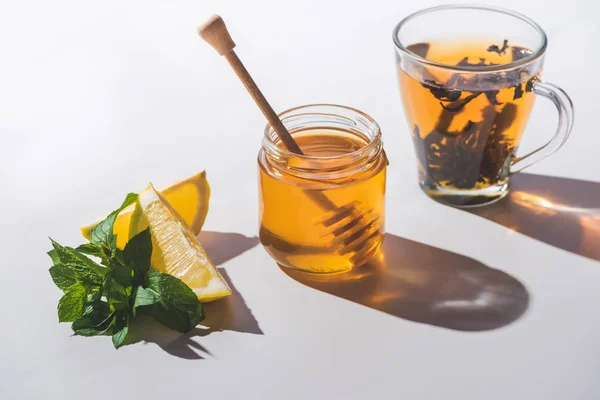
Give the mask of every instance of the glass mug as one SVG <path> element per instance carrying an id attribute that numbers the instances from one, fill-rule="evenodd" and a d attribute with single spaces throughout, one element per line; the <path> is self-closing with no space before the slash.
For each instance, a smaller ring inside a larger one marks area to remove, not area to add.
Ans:
<path id="1" fill-rule="evenodd" d="M 572 129 L 574 112 L 571 100 L 561 88 L 540 79 L 547 42 L 546 35 L 540 26 L 530 19 L 512 11 L 487 6 L 449 5 L 426 9 L 409 16 L 396 25 L 393 35 L 396 51 L 396 64 L 402 100 L 411 131 L 418 161 L 419 181 L 422 190 L 432 198 L 448 205 L 463 207 L 483 205 L 500 199 L 508 193 L 510 176 L 552 154 L 564 144 Z M 552 101 L 558 110 L 558 128 L 549 142 L 523 157 L 515 155 L 536 95 L 540 95 Z"/>
<path id="2" fill-rule="evenodd" d="M 339 105 L 317 104 L 296 107 L 278 115 L 305 154 L 299 155 L 287 150 L 271 127 L 267 125 L 258 158 L 260 209 L 260 242 L 279 265 L 306 272 L 325 274 L 345 272 L 364 264 L 376 254 L 382 243 L 384 235 L 386 170 L 387 164 L 379 127 L 371 117 L 357 110 Z"/>

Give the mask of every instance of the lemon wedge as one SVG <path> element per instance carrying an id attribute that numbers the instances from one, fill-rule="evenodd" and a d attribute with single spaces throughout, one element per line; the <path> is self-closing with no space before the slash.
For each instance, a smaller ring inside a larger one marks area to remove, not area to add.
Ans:
<path id="1" fill-rule="evenodd" d="M 151 184 L 139 194 L 134 211 L 131 217 L 130 232 L 131 237 L 149 227 L 152 238 L 152 268 L 179 278 L 195 292 L 201 302 L 207 302 L 228 296 L 232 293 L 226 282 L 208 257 L 204 249 L 186 222 L 179 216 L 177 212 L 162 195 L 157 192 Z"/>
<path id="2" fill-rule="evenodd" d="M 206 174 L 204 170 L 202 172 L 186 179 L 175 183 L 160 192 L 162 195 L 188 225 L 196 236 L 201 230 L 208 212 L 210 193 L 210 187 L 206 179 Z M 123 249 L 128 239 L 131 216 L 134 210 L 134 204 L 123 210 L 118 216 L 115 222 L 114 229 L 114 233 L 117 234 L 117 247 Z M 94 227 L 106 217 L 102 217 L 95 221 L 80 228 L 84 237 L 89 240 Z"/>

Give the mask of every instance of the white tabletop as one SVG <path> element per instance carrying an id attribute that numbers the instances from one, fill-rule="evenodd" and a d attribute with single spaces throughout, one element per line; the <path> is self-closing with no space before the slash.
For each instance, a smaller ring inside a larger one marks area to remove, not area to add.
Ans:
<path id="1" fill-rule="evenodd" d="M 556 154 L 513 179 L 515 192 L 541 196 L 553 204 L 546 211 L 533 210 L 512 198 L 498 206 L 470 213 L 431 202 L 417 187 L 415 158 L 396 83 L 391 30 L 406 14 L 439 2 L 367 1 L 130 1 L 62 2 L 9 0 L 0 3 L 0 174 L 2 182 L 0 349 L 0 399 L 103 399 L 114 396 L 133 399 L 193 398 L 290 399 L 600 399 L 600 207 L 598 111 L 600 84 L 598 77 L 598 6 L 591 0 L 561 2 L 506 0 L 500 3 L 532 17 L 547 30 L 549 41 L 544 78 L 565 87 L 576 104 L 576 125 L 568 144 Z M 278 268 L 257 241 L 257 155 L 265 122 L 224 60 L 196 36 L 195 27 L 215 11 L 224 17 L 238 45 L 237 51 L 277 111 L 306 103 L 328 102 L 352 106 L 371 114 L 382 126 L 388 158 L 386 268 L 365 279 L 336 285 L 301 283 Z M 212 189 L 210 212 L 200 240 L 236 289 L 232 298 L 206 306 L 207 322 L 185 337 L 156 327 L 149 328 L 144 341 L 115 351 L 109 338 L 72 337 L 70 325 L 57 323 L 56 306 L 60 293 L 49 278 L 48 235 L 70 246 L 81 243 L 78 226 L 116 207 L 128 191 L 139 191 L 150 181 L 160 188 L 206 168 Z M 541 145 L 552 133 L 557 117 L 549 101 L 538 100 L 525 135 L 523 150 Z"/>

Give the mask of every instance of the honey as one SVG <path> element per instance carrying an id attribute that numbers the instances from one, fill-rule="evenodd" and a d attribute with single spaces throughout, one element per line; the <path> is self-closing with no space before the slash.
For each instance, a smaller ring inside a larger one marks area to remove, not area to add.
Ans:
<path id="1" fill-rule="evenodd" d="M 301 107 L 281 114 L 282 120 L 304 153 L 299 155 L 288 152 L 271 130 L 267 129 L 258 159 L 260 194 L 260 241 L 279 265 L 314 273 L 334 273 L 348 271 L 367 262 L 378 250 L 383 240 L 385 209 L 386 160 L 377 124 L 367 116 L 355 110 L 338 106 L 318 105 Z"/>

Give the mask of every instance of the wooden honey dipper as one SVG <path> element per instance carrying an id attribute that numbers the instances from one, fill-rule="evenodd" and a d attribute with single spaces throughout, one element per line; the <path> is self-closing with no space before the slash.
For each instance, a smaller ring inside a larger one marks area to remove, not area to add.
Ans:
<path id="1" fill-rule="evenodd" d="M 361 210 L 359 202 L 355 201 L 339 207 L 322 192 L 305 190 L 306 195 L 326 213 L 316 222 L 326 227 L 326 235 L 333 235 L 331 246 L 337 248 L 336 253 L 343 254 L 356 252 L 352 259 L 359 260 L 363 249 L 369 251 L 369 247 L 365 247 L 378 233 L 378 224 L 379 216 L 371 210 Z M 198 34 L 222 56 L 226 59 L 253 99 L 287 150 L 298 155 L 305 155 L 266 99 L 233 49 L 236 46 L 230 35 L 222 18 L 218 15 L 214 15 L 198 28 Z"/>

